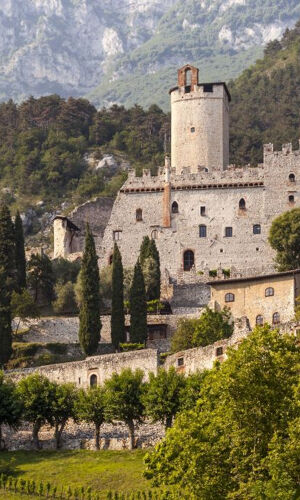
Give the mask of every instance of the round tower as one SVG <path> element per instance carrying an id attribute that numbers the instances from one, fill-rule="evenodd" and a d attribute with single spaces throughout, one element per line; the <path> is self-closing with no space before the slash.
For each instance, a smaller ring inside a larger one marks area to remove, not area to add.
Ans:
<path id="1" fill-rule="evenodd" d="M 190 172 L 195 173 L 203 169 L 225 169 L 229 163 L 229 109 L 230 95 L 225 82 L 207 83 L 199 83 L 199 70 L 191 65 L 187 65 L 178 70 L 178 86 L 170 90 L 171 100 L 171 163 L 177 174 L 181 173 L 183 169 L 188 168 Z"/>

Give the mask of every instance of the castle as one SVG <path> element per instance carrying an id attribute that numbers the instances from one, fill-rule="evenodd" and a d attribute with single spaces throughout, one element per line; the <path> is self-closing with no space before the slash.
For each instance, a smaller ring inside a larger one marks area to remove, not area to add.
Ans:
<path id="1" fill-rule="evenodd" d="M 264 145 L 263 165 L 236 167 L 229 164 L 229 112 L 230 94 L 224 82 L 200 83 L 198 69 L 189 64 L 178 70 L 178 86 L 170 90 L 171 102 L 171 159 L 166 157 L 165 166 L 160 168 L 156 177 L 145 169 L 141 178 L 130 170 L 128 178 L 120 190 L 113 206 L 102 237 L 97 240 L 100 268 L 111 264 L 114 242 L 118 243 L 125 267 L 134 267 L 143 237 L 147 235 L 155 240 L 159 251 L 164 284 L 194 284 L 208 281 L 210 276 L 225 274 L 238 277 L 270 273 L 274 271 L 274 253 L 268 243 L 268 234 L 273 219 L 280 214 L 299 205 L 298 187 L 300 176 L 300 150 L 292 151 L 292 144 L 285 144 L 280 151 L 274 151 L 272 144 Z M 56 221 L 59 230 L 64 225 L 73 239 L 76 229 L 65 221 Z M 64 241 L 60 233 L 59 242 Z"/>

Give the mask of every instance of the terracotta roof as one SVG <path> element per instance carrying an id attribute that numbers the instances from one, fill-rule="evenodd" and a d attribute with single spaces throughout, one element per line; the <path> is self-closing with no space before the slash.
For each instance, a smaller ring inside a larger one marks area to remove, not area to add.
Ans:
<path id="1" fill-rule="evenodd" d="M 71 220 L 64 216 L 58 215 L 56 216 L 55 216 L 53 220 L 54 220 L 58 219 L 67 221 L 67 227 L 72 230 L 79 231 L 81 230 L 71 221 Z"/>
<path id="2" fill-rule="evenodd" d="M 284 276 L 299 274 L 300 273 L 300 269 L 294 269 L 296 270 L 292 270 L 288 271 L 262 275 L 247 277 L 223 279 L 221 280 L 211 281 L 207 282 L 207 284 L 212 286 L 217 285 L 224 285 L 222 284 L 241 282 L 248 281 L 267 280 L 267 279 L 279 277 Z"/>

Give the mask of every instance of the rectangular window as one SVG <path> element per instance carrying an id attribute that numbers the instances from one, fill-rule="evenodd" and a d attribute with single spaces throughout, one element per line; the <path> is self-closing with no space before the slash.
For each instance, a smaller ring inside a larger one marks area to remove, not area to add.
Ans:
<path id="1" fill-rule="evenodd" d="M 201 216 L 205 216 L 206 214 L 206 207 L 205 206 L 201 206 L 200 209 L 200 214 Z"/>
<path id="2" fill-rule="evenodd" d="M 261 234 L 261 228 L 260 224 L 257 224 L 253 225 L 253 234 Z"/>
<path id="3" fill-rule="evenodd" d="M 206 238 L 207 234 L 207 229 L 205 225 L 200 225 L 199 228 L 199 237 L 202 238 Z"/>
<path id="4" fill-rule="evenodd" d="M 203 92 L 213 92 L 213 84 L 204 84 L 203 87 Z"/>
<path id="5" fill-rule="evenodd" d="M 180 358 L 178 358 L 177 361 L 177 365 L 179 366 L 183 366 L 184 364 L 184 358 L 182 357 Z"/>
<path id="6" fill-rule="evenodd" d="M 113 231 L 113 240 L 115 241 L 119 241 L 121 238 L 122 231 L 118 230 L 117 231 Z"/>
<path id="7" fill-rule="evenodd" d="M 225 237 L 232 237 L 233 233 L 232 227 L 226 227 L 225 230 Z"/>
<path id="8" fill-rule="evenodd" d="M 216 356 L 220 356 L 223 355 L 223 347 L 217 347 L 216 352 Z"/>

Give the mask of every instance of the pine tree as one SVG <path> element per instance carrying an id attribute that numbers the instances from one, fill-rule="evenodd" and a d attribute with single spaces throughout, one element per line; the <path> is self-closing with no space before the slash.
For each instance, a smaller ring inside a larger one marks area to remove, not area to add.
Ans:
<path id="1" fill-rule="evenodd" d="M 24 241 L 23 226 L 19 211 L 17 211 L 15 222 L 15 253 L 16 259 L 17 281 L 17 287 L 19 291 L 24 288 L 26 288 L 26 261 L 25 254 Z"/>
<path id="2" fill-rule="evenodd" d="M 112 343 L 117 351 L 118 351 L 120 342 L 125 342 L 126 340 L 125 328 L 124 305 L 123 276 L 123 271 L 122 258 L 118 247 L 115 242 L 114 249 L 112 265 L 113 266 L 112 275 L 112 301 L 111 324 L 111 335 Z"/>
<path id="3" fill-rule="evenodd" d="M 144 343 L 147 338 L 147 308 L 144 279 L 142 270 L 139 259 L 135 266 L 134 270 L 134 274 L 132 284 L 130 291 L 130 313 L 131 317 L 130 324 L 130 338 L 131 342 L 140 343 Z"/>
<path id="4" fill-rule="evenodd" d="M 11 290 L 14 284 L 15 276 L 15 235 L 13 221 L 12 223 L 10 212 L 6 204 L 1 204 L 0 207 L 0 267 L 4 273 L 4 278 L 6 283 Z"/>
<path id="5" fill-rule="evenodd" d="M 160 264 L 160 260 L 159 253 L 157 249 L 156 244 L 154 239 L 150 239 L 149 249 L 150 257 L 152 257 L 155 263 L 153 281 L 153 285 L 150 291 L 148 300 L 159 300 L 160 298 L 160 287 L 161 281 Z"/>
<path id="6" fill-rule="evenodd" d="M 4 270 L 0 266 L 0 367 L 4 364 L 9 360 L 12 353 L 12 337 L 11 322 L 10 299 L 10 293 L 7 286 L 6 279 L 6 274 Z"/>
<path id="7" fill-rule="evenodd" d="M 79 318 L 80 322 L 79 331 L 79 339 L 82 349 L 87 355 L 91 355 L 96 352 L 100 338 L 101 323 L 100 316 L 100 305 L 99 282 L 99 271 L 94 240 L 87 223 L 86 231 L 85 248 L 80 271 L 82 292 L 82 302 L 80 306 L 80 311 Z"/>

